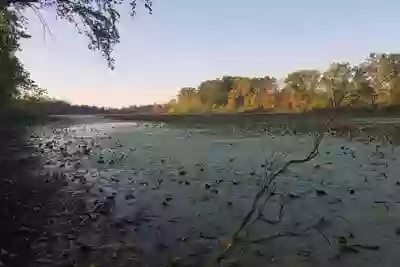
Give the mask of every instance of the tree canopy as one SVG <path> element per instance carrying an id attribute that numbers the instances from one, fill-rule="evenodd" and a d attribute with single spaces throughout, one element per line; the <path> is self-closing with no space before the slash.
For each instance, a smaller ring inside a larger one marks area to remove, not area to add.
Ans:
<path id="1" fill-rule="evenodd" d="M 169 113 L 196 113 L 219 112 L 253 112 L 257 111 L 288 112 L 304 112 L 319 108 L 328 108 L 340 105 L 347 105 L 351 104 L 357 107 L 366 107 L 400 105 L 400 54 L 377 54 L 371 53 L 361 64 L 353 65 L 347 62 L 333 62 L 324 72 L 315 69 L 297 70 L 286 75 L 283 85 L 279 86 L 276 77 L 267 76 L 263 77 L 240 77 L 226 76 L 219 79 L 203 81 L 197 88 L 181 88 L 175 101 L 170 103 Z"/>
<path id="2" fill-rule="evenodd" d="M 56 16 L 67 21 L 75 26 L 78 33 L 83 34 L 87 37 L 89 41 L 88 48 L 100 53 L 107 61 L 110 68 L 114 69 L 114 60 L 112 53 L 115 45 L 119 43 L 120 37 L 118 26 L 120 19 L 120 14 L 118 10 L 118 6 L 128 3 L 131 9 L 130 15 L 135 16 L 137 5 L 137 0 L 44 0 L 0 0 L 0 12 L 7 10 L 13 14 L 11 19 L 16 25 L 21 26 L 20 22 L 25 22 L 26 20 L 22 12 L 29 7 L 37 13 L 43 10 L 50 10 L 54 12 Z M 152 14 L 152 0 L 142 0 L 143 6 Z M 18 27 L 19 32 L 14 32 L 21 37 L 28 37 L 24 27 Z"/>

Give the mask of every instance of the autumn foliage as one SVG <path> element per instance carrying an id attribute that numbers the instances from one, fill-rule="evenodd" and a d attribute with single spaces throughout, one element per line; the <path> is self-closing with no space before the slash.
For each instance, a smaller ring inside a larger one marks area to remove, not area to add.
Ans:
<path id="1" fill-rule="evenodd" d="M 221 112 L 264 112 L 268 111 L 279 112 L 304 112 L 312 110 L 337 106 L 340 100 L 347 95 L 352 95 L 352 105 L 356 107 L 368 107 L 400 105 L 400 54 L 370 54 L 365 61 L 357 65 L 352 65 L 348 63 L 332 63 L 327 70 L 322 72 L 317 70 L 299 70 L 288 74 L 280 84 L 277 78 L 269 76 L 261 77 L 253 77 L 225 76 L 219 79 L 203 81 L 197 88 L 189 87 L 181 88 L 176 98 L 169 103 L 169 113 L 198 113 Z M 345 101 L 341 101 L 340 105 L 349 105 Z"/>

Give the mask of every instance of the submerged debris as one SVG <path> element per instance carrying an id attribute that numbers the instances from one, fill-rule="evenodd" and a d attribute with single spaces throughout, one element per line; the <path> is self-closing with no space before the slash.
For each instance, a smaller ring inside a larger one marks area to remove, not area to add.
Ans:
<path id="1" fill-rule="evenodd" d="M 317 196 L 323 196 L 327 195 L 327 192 L 324 190 L 320 189 L 316 189 L 315 191 Z"/>

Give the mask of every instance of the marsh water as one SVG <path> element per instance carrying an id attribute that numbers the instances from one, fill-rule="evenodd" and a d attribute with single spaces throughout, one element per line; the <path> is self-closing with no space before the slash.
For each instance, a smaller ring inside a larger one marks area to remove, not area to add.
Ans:
<path id="1" fill-rule="evenodd" d="M 248 125 L 244 128 L 236 124 L 183 124 L 108 120 L 96 117 L 89 117 L 84 119 L 74 119 L 67 125 L 47 125 L 35 128 L 31 138 L 44 156 L 43 165 L 46 171 L 57 173 L 62 172 L 67 182 L 63 190 L 83 200 L 81 210 L 82 227 L 77 236 L 63 248 L 72 250 L 78 244 L 88 246 L 92 250 L 79 259 L 72 255 L 67 260 L 95 266 L 165 266 L 168 262 L 185 266 L 204 266 L 213 263 L 243 219 L 263 183 L 266 171 L 272 171 L 291 159 L 304 157 L 312 148 L 315 137 L 312 130 L 298 132 L 274 131 L 267 125 Z M 227 266 L 396 266 L 400 257 L 397 252 L 400 248 L 400 148 L 393 142 L 365 135 L 335 135 L 326 133 L 318 150 L 318 156 L 309 162 L 293 165 L 276 179 L 276 192 L 266 204 L 263 214 L 264 220 L 253 220 L 240 235 L 240 239 L 227 254 L 221 264 Z M 281 234 L 281 238 L 268 238 Z"/>

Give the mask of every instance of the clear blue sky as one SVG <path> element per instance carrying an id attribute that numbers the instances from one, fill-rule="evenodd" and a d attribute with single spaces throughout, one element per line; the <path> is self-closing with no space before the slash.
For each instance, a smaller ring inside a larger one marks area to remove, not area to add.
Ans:
<path id="1" fill-rule="evenodd" d="M 154 0 L 154 15 L 150 15 L 143 9 L 138 9 L 138 16 L 133 20 L 124 14 L 120 25 L 121 43 L 116 47 L 115 55 L 117 62 L 115 72 L 108 70 L 106 62 L 98 55 L 87 50 L 87 41 L 84 36 L 78 35 L 72 25 L 56 19 L 53 13 L 47 12 L 44 16 L 52 32 L 51 36 L 45 33 L 38 19 L 29 13 L 29 29 L 34 37 L 24 42 L 21 58 L 39 85 L 48 89 L 50 95 L 79 104 L 92 104 L 117 107 L 133 104 L 142 104 L 165 101 L 175 96 L 179 87 L 188 86 L 197 86 L 201 80 L 215 78 L 225 75 L 245 75 L 252 76 L 271 75 L 282 77 L 289 71 L 304 68 L 314 68 L 323 69 L 333 60 L 359 62 L 371 52 L 399 52 L 400 46 L 399 24 L 400 12 L 400 0 L 337 0 L 333 1 L 315 0 Z"/>

